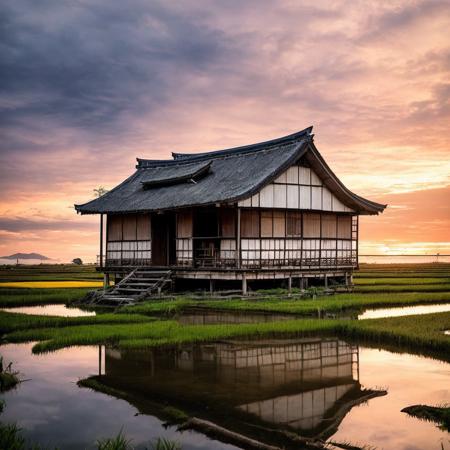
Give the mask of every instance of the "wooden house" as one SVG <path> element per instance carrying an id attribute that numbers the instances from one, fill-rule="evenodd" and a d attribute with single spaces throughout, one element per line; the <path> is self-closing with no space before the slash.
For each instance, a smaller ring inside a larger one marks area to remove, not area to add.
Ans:
<path id="1" fill-rule="evenodd" d="M 248 283 L 257 280 L 288 280 L 289 285 L 297 278 L 303 287 L 305 279 L 335 277 L 347 280 L 358 265 L 358 215 L 373 215 L 382 212 L 386 206 L 368 200 L 349 191 L 331 170 L 315 146 L 311 127 L 291 135 L 261 143 L 223 150 L 192 154 L 174 153 L 171 160 L 138 159 L 135 173 L 102 197 L 74 207 L 80 214 L 99 214 L 101 219 L 100 236 L 100 268 L 106 275 L 113 274 L 119 279 L 136 268 L 151 266 L 153 270 L 169 270 L 174 280 L 194 280 L 199 285 L 206 282 L 213 288 L 215 280 L 238 281 L 246 293 Z"/>

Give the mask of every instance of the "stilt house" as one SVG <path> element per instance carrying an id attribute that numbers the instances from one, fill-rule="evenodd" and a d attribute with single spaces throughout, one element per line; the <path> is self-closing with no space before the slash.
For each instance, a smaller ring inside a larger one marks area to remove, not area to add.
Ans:
<path id="1" fill-rule="evenodd" d="M 363 198 L 349 191 L 327 165 L 315 146 L 311 127 L 291 135 L 261 143 L 223 150 L 192 154 L 174 153 L 171 160 L 138 159 L 135 173 L 102 197 L 74 207 L 80 214 L 99 214 L 101 219 L 99 269 L 107 275 L 114 274 L 118 280 L 137 268 L 152 266 L 151 270 L 169 270 L 172 278 L 178 282 L 190 280 L 193 285 L 209 284 L 212 289 L 215 282 L 238 281 L 246 292 L 248 282 L 260 280 L 296 280 L 303 286 L 305 279 L 338 277 L 348 280 L 358 263 L 358 215 L 373 215 L 382 212 L 386 206 Z"/>

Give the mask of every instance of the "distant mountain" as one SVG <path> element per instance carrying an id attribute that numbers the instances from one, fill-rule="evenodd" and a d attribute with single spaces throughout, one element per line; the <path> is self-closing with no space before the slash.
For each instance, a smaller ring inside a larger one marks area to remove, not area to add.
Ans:
<path id="1" fill-rule="evenodd" d="M 18 260 L 31 259 L 43 260 L 47 260 L 51 259 L 43 255 L 36 253 L 17 253 L 12 255 L 6 256 L 0 256 L 0 259 L 15 260 L 20 259 Z"/>

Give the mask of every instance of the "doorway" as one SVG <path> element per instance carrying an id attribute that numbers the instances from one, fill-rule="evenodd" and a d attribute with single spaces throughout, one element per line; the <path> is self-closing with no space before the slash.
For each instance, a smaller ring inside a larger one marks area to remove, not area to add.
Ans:
<path id="1" fill-rule="evenodd" d="M 152 216 L 152 266 L 167 266 L 175 264 L 176 260 L 175 235 L 176 225 L 174 213 L 165 213 L 161 214 L 156 214 Z"/>

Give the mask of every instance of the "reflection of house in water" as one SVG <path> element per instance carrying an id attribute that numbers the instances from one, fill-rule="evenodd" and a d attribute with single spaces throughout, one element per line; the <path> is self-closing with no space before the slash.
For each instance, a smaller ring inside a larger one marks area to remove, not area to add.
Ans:
<path id="1" fill-rule="evenodd" d="M 201 415 L 220 424 L 222 418 L 231 429 L 230 418 L 235 418 L 242 430 L 243 423 L 284 430 L 294 431 L 303 436 L 319 436 L 325 438 L 332 433 L 351 407 L 367 397 L 368 391 L 363 391 L 359 382 L 358 348 L 335 338 L 326 339 L 305 339 L 260 341 L 256 342 L 232 342 L 185 346 L 178 348 L 137 350 L 121 352 L 106 349 L 105 374 L 104 381 L 123 390 L 131 386 L 134 393 L 148 398 L 166 401 L 185 410 L 190 414 Z"/>

